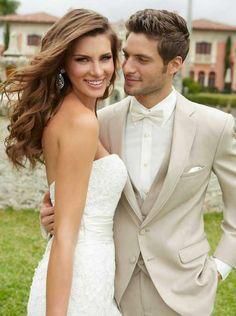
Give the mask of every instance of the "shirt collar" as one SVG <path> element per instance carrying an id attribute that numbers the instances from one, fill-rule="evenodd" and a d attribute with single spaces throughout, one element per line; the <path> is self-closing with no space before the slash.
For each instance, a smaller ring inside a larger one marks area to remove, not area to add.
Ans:
<path id="1" fill-rule="evenodd" d="M 162 124 L 163 125 L 168 121 L 172 114 L 175 108 L 177 100 L 177 95 L 176 91 L 172 86 L 172 90 L 168 96 L 160 102 L 154 106 L 150 109 L 148 109 L 145 107 L 134 97 L 131 98 L 130 108 L 133 107 L 138 107 L 142 109 L 142 111 L 149 112 L 151 112 L 158 109 L 163 111 L 163 114 L 164 118 Z"/>

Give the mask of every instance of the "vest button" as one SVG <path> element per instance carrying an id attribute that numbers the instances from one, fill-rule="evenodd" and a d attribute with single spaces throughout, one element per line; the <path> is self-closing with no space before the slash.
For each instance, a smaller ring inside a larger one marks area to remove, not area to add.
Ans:
<path id="1" fill-rule="evenodd" d="M 146 231 L 146 229 L 141 229 L 139 233 L 141 234 L 139 235 L 144 235 Z"/>
<path id="2" fill-rule="evenodd" d="M 129 262 L 132 264 L 136 263 L 136 256 L 133 256 L 129 258 Z"/>

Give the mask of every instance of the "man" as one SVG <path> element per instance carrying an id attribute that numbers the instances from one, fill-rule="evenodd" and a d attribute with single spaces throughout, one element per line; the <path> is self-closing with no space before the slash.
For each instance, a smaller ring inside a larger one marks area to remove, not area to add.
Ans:
<path id="1" fill-rule="evenodd" d="M 125 78 L 125 90 L 129 97 L 100 111 L 99 118 L 101 129 L 101 141 L 110 153 L 118 153 L 125 162 L 130 175 L 117 209 L 114 221 L 114 234 L 116 249 L 116 271 L 115 294 L 116 300 L 124 316 L 169 316 L 173 315 L 192 316 L 208 316 L 212 312 L 219 277 L 225 278 L 232 267 L 236 266 L 236 136 L 233 116 L 220 111 L 190 102 L 172 88 L 172 81 L 175 74 L 180 69 L 189 49 L 189 34 L 184 19 L 176 14 L 163 10 L 153 10 L 149 9 L 138 12 L 130 17 L 126 24 L 128 33 L 124 49 L 123 71 Z M 216 175 L 220 183 L 225 204 L 224 219 L 222 224 L 223 234 L 212 259 L 208 254 L 210 248 L 205 235 L 202 208 L 206 191 L 212 170 Z M 41 211 L 42 222 L 48 231 L 53 228 L 48 225 L 50 209 L 45 203 Z"/>

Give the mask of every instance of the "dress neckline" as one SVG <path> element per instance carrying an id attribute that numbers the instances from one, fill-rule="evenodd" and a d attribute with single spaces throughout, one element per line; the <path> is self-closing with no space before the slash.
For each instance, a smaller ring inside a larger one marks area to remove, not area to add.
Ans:
<path id="1" fill-rule="evenodd" d="M 119 155 L 115 154 L 110 154 L 108 155 L 107 155 L 93 161 L 93 165 L 108 158 L 108 157 L 117 156 Z M 55 180 L 49 184 L 49 188 L 51 188 L 54 184 L 55 186 Z"/>

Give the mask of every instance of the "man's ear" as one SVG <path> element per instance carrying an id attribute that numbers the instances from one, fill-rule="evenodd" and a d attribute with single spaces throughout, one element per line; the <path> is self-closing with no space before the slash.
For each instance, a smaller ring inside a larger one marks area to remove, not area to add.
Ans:
<path id="1" fill-rule="evenodd" d="M 168 64 L 168 68 L 169 74 L 174 75 L 179 71 L 182 66 L 183 62 L 182 58 L 181 56 L 177 56 L 171 60 Z"/>

